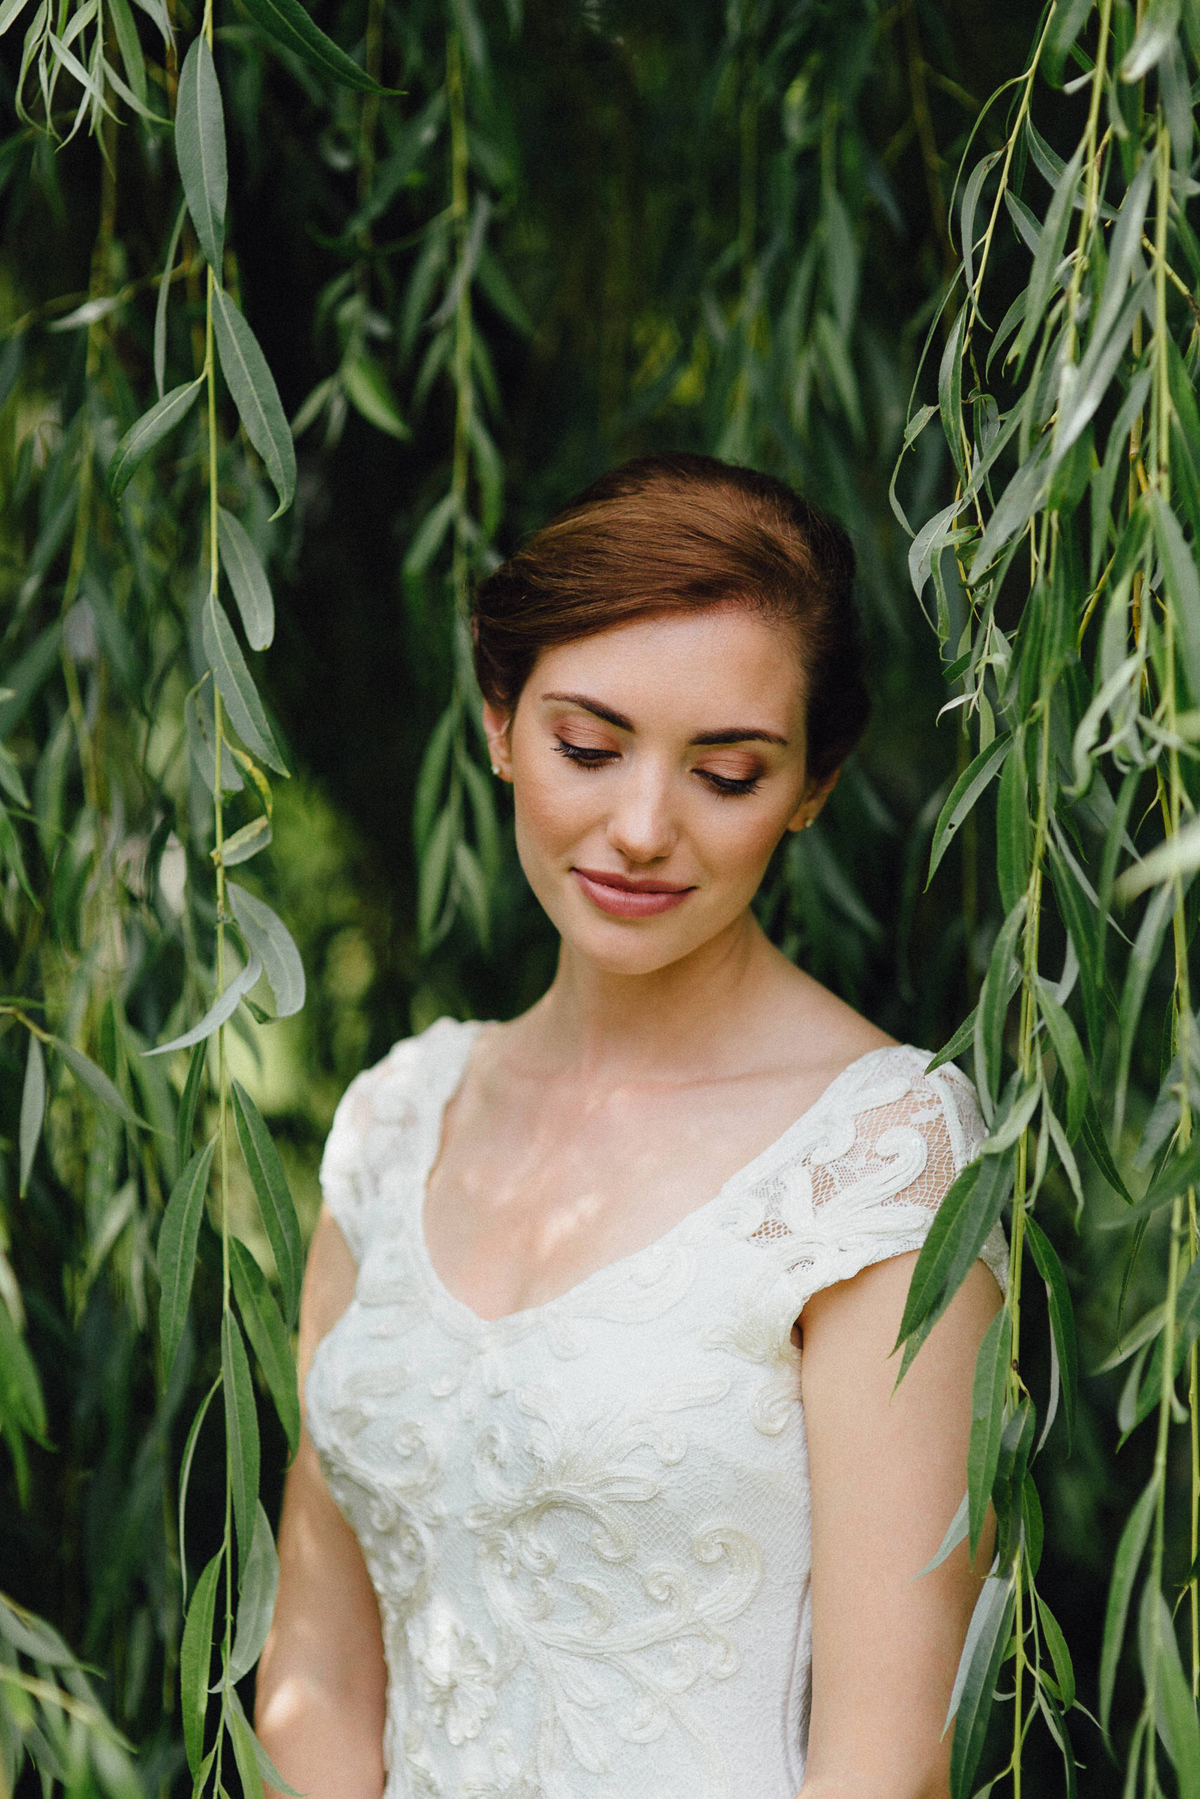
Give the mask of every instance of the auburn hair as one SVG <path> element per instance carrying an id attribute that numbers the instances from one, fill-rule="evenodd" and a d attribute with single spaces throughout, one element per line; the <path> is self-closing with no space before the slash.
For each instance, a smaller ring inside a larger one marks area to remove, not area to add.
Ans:
<path id="1" fill-rule="evenodd" d="M 476 587 L 472 610 L 475 667 L 481 691 L 496 707 L 511 714 L 541 651 L 647 616 L 735 603 L 796 628 L 805 688 L 808 771 L 818 781 L 834 773 L 861 737 L 869 715 L 859 623 L 853 593 L 855 558 L 847 533 L 776 478 L 701 455 L 680 453 L 641 456 L 595 480 Z"/>

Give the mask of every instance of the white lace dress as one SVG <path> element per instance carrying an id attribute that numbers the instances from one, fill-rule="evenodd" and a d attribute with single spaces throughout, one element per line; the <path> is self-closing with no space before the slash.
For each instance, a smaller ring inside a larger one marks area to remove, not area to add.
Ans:
<path id="1" fill-rule="evenodd" d="M 589 1276 L 560 1299 L 487 1323 L 443 1287 L 425 1250 L 421 1209 L 446 1105 L 461 1077 L 478 1025 L 441 1020 L 353 1081 L 336 1115 L 321 1168 L 325 1199 L 360 1264 L 354 1301 L 316 1351 L 307 1385 L 308 1422 L 331 1492 L 358 1535 L 379 1600 L 388 1670 L 387 1799 L 794 1799 L 803 1777 L 810 1679 L 810 1489 L 793 1322 L 811 1293 L 922 1244 L 938 1201 L 983 1134 L 970 1084 L 949 1066 L 926 1076 L 927 1053 L 910 1047 L 879 1049 L 854 1062 L 780 1138 L 657 1242 Z M 983 1256 L 1003 1284 L 1006 1250 L 999 1229 Z"/>

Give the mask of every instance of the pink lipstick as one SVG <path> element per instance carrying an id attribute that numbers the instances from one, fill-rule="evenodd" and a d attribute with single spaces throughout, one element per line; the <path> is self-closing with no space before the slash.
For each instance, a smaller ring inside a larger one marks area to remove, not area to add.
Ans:
<path id="1" fill-rule="evenodd" d="M 613 873 L 576 867 L 571 871 L 584 894 L 601 910 L 612 916 L 633 919 L 652 917 L 676 908 L 695 888 L 688 886 L 679 886 L 651 879 L 638 881 Z"/>

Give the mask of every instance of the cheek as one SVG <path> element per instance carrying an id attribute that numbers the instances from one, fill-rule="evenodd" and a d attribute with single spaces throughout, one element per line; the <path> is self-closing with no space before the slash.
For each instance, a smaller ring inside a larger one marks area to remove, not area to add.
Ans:
<path id="1" fill-rule="evenodd" d="M 513 777 L 515 825 L 519 850 L 523 861 L 529 853 L 536 857 L 554 856 L 570 845 L 587 825 L 595 807 L 589 795 L 586 780 L 564 764 L 561 757 L 524 754 L 514 745 Z"/>
<path id="2" fill-rule="evenodd" d="M 714 874 L 735 881 L 756 885 L 785 829 L 792 812 L 780 817 L 774 808 L 769 811 L 733 800 L 721 802 L 722 812 L 708 821 L 708 828 L 703 835 L 707 860 Z M 726 812 L 735 816 L 721 816 Z"/>

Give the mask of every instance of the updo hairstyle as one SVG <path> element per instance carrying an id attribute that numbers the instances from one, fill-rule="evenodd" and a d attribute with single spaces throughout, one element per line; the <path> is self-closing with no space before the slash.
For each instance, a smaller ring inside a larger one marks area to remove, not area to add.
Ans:
<path id="1" fill-rule="evenodd" d="M 731 601 L 796 629 L 805 686 L 808 772 L 818 782 L 834 774 L 858 741 L 870 714 L 857 613 L 853 597 L 854 555 L 846 533 L 778 479 L 706 456 L 683 453 L 641 456 L 597 479 L 477 586 L 472 610 L 475 668 L 482 693 L 495 707 L 511 715 L 540 652 L 646 616 L 699 609 Z"/>

